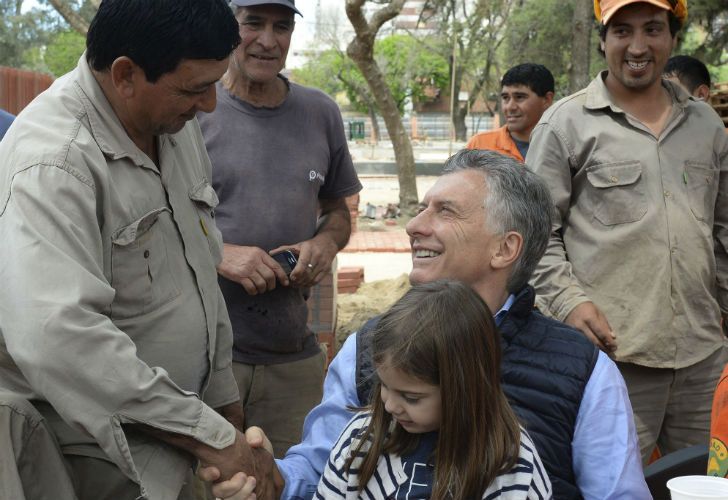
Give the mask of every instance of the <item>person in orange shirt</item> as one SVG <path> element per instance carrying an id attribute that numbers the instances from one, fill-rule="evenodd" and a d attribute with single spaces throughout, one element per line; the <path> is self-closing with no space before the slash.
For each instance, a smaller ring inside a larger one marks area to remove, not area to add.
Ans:
<path id="1" fill-rule="evenodd" d="M 501 95 L 502 109 L 506 122 L 504 126 L 494 130 L 475 134 L 466 145 L 466 149 L 479 149 L 492 150 L 512 157 L 523 162 L 527 152 L 531 132 L 541 117 L 544 111 L 552 104 L 554 95 L 554 79 L 550 71 L 543 65 L 531 63 L 525 63 L 513 67 L 506 72 L 501 81 Z"/>
<path id="2" fill-rule="evenodd" d="M 723 477 L 728 477 L 728 365 L 726 365 L 721 375 L 714 395 L 711 418 L 711 432 L 707 475 Z"/>

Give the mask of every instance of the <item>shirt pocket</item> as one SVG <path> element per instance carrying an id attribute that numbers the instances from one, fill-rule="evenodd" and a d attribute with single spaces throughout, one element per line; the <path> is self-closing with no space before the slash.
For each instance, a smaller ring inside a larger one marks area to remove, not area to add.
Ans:
<path id="1" fill-rule="evenodd" d="M 122 319 L 136 317 L 154 310 L 176 298 L 180 293 L 170 268 L 164 229 L 160 220 L 163 216 L 171 219 L 171 211 L 165 207 L 152 210 L 130 224 L 116 231 L 112 237 L 111 265 L 112 271 L 111 285 L 116 292 L 111 308 L 111 318 Z"/>
<path id="2" fill-rule="evenodd" d="M 645 197 L 643 184 L 640 180 L 642 172 L 640 161 L 621 161 L 619 162 L 591 166 L 586 168 L 586 175 L 591 187 L 592 196 L 590 201 L 594 211 L 594 215 L 603 225 L 615 225 L 639 221 L 647 211 L 647 203 Z"/>
<path id="3" fill-rule="evenodd" d="M 686 161 L 685 165 L 684 178 L 687 187 L 689 204 L 693 215 L 699 220 L 703 222 L 711 222 L 717 193 L 716 173 L 715 169 L 710 165 L 693 161 Z"/>
<path id="4" fill-rule="evenodd" d="M 205 180 L 192 187 L 189 191 L 189 196 L 196 208 L 198 214 L 200 226 L 207 239 L 210 251 L 213 257 L 216 266 L 221 262 L 223 243 L 221 234 L 215 223 L 215 208 L 219 205 L 219 200 L 211 184 Z"/>

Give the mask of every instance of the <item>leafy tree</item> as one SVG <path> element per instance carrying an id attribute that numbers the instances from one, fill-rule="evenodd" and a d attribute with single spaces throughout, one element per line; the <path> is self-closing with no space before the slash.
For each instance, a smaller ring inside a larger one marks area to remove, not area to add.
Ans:
<path id="1" fill-rule="evenodd" d="M 0 65 L 23 68 L 32 67 L 38 58 L 32 58 L 38 51 L 52 36 L 57 26 L 52 17 L 46 12 L 38 8 L 34 8 L 24 13 L 22 10 L 23 0 L 0 0 Z"/>
<path id="2" fill-rule="evenodd" d="M 451 88 L 452 96 L 458 96 L 464 88 L 468 93 L 468 101 L 455 103 L 453 111 L 453 123 L 456 139 L 465 140 L 468 134 L 465 119 L 470 108 L 481 95 L 486 95 L 497 89 L 501 64 L 498 56 L 509 18 L 520 0 L 427 0 L 421 18 L 437 21 L 445 42 L 440 45 L 441 55 L 449 61 L 449 74 L 453 75 Z"/>
<path id="3" fill-rule="evenodd" d="M 431 50 L 432 46 L 443 45 L 435 38 L 420 40 L 408 34 L 395 34 L 377 41 L 374 48 L 375 58 L 383 72 L 387 83 L 391 91 L 400 113 L 404 112 L 404 107 L 407 101 L 418 102 L 427 99 L 426 90 L 431 87 L 443 89 L 449 84 L 449 61 L 439 53 Z"/>
<path id="4" fill-rule="evenodd" d="M 85 48 L 85 38 L 77 32 L 73 30 L 67 30 L 58 32 L 46 49 L 44 58 L 47 66 L 51 73 L 57 77 L 62 75 L 74 69 Z"/>
<path id="5" fill-rule="evenodd" d="M 399 109 L 382 71 L 374 57 L 374 51 L 376 36 L 383 25 L 398 15 L 404 6 L 405 0 L 377 0 L 378 7 L 367 20 L 364 11 L 365 0 L 346 0 L 345 6 L 346 14 L 356 34 L 347 47 L 347 54 L 354 61 L 364 77 L 374 98 L 386 125 L 393 147 L 398 170 L 400 208 L 403 214 L 409 216 L 414 215 L 418 202 L 414 156 L 411 143 L 403 124 Z"/>
<path id="6" fill-rule="evenodd" d="M 689 4 L 687 24 L 680 37 L 678 51 L 691 55 L 701 60 L 710 66 L 718 67 L 728 64 L 728 3 L 724 0 L 691 0 Z M 692 47 L 687 44 L 691 33 L 696 35 Z"/>
<path id="7" fill-rule="evenodd" d="M 47 4 L 51 5 L 66 22 L 70 28 L 76 31 L 84 37 L 88 30 L 92 18 L 99 6 L 101 0 L 44 0 Z"/>

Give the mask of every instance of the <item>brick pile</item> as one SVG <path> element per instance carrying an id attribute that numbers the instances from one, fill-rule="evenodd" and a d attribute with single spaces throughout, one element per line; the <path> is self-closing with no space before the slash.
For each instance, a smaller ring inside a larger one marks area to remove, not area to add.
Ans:
<path id="1" fill-rule="evenodd" d="M 337 283 L 338 293 L 355 293 L 364 280 L 364 269 L 360 266 L 351 266 L 349 267 L 341 267 L 338 271 Z"/>
<path id="2" fill-rule="evenodd" d="M 711 105 L 721 117 L 726 127 L 728 127 L 728 82 L 714 84 L 715 89 L 710 96 L 710 103 Z"/>

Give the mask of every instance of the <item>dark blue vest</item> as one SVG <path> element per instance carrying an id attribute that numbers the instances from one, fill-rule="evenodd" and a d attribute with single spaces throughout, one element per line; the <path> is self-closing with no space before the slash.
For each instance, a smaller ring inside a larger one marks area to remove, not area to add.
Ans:
<path id="1" fill-rule="evenodd" d="M 535 291 L 528 285 L 517 296 L 512 306 L 499 325 L 502 342 L 502 358 L 501 375 L 502 387 L 514 410 L 534 442 L 552 483 L 554 498 L 559 500 L 581 499 L 572 467 L 572 441 L 577 417 L 584 390 L 598 357 L 598 349 L 579 332 L 534 310 Z M 376 373 L 371 359 L 370 334 L 379 318 L 372 318 L 357 334 L 357 354 L 356 371 L 357 393 L 361 404 L 368 402 Z"/>

